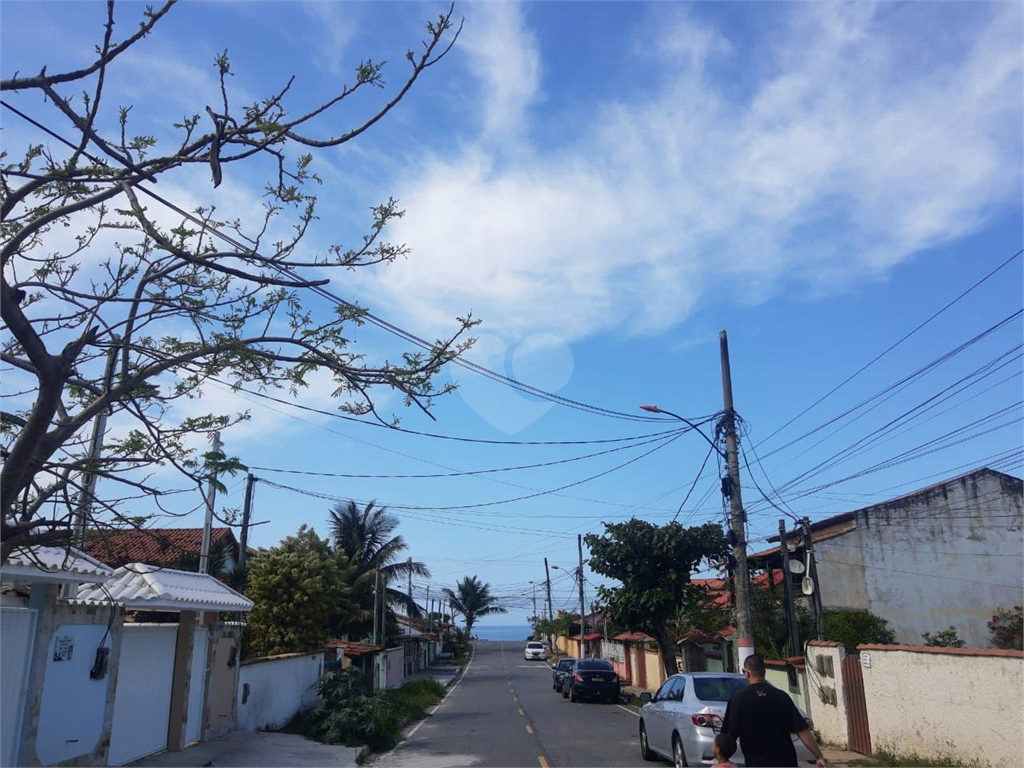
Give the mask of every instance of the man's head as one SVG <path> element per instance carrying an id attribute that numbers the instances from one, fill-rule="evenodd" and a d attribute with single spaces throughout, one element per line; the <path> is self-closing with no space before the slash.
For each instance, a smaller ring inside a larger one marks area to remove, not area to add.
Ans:
<path id="1" fill-rule="evenodd" d="M 729 760 L 735 753 L 737 749 L 736 739 L 731 735 L 724 733 L 720 733 L 715 737 L 714 744 L 714 749 L 716 758 L 723 762 Z"/>
<path id="2" fill-rule="evenodd" d="M 752 654 L 746 658 L 743 664 L 743 671 L 750 682 L 759 682 L 764 680 L 766 671 L 764 661 L 762 656 L 756 654 Z"/>

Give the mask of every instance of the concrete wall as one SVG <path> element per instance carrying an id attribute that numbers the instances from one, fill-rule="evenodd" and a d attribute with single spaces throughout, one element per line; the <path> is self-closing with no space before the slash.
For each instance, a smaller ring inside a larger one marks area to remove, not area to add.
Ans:
<path id="1" fill-rule="evenodd" d="M 1020 480 L 995 473 L 982 473 L 952 481 L 913 497 L 875 505 L 857 514 L 857 527 L 849 533 L 815 544 L 824 608 L 865 608 L 887 619 L 898 643 L 921 644 L 921 632 L 938 632 L 953 625 L 968 647 L 988 646 L 987 622 L 997 609 L 1022 604 L 1021 575 L 1024 569 L 1024 507 Z"/>
<path id="2" fill-rule="evenodd" d="M 864 685 L 873 749 L 934 759 L 945 758 L 963 762 L 978 761 L 995 766 L 1020 766 L 1024 752 L 1024 711 L 1021 706 L 1021 692 L 1024 688 L 1024 652 L 982 649 L 860 645 Z"/>
<path id="3" fill-rule="evenodd" d="M 105 606 L 78 606 L 57 600 L 55 586 L 34 585 L 30 604 L 39 611 L 37 640 L 32 660 L 19 766 L 51 765 L 59 762 L 66 765 L 106 765 L 117 680 L 123 618 L 122 610 Z M 100 644 L 109 649 L 107 675 L 100 679 L 91 679 L 90 674 Z"/>
<path id="4" fill-rule="evenodd" d="M 797 670 L 797 685 L 796 690 L 790 687 L 789 678 L 789 674 L 785 666 L 772 666 L 766 660 L 766 681 L 783 692 L 787 693 L 796 705 L 802 710 L 806 709 L 803 685 L 804 674 Z"/>
<path id="5" fill-rule="evenodd" d="M 405 682 L 404 647 L 399 647 L 388 650 L 378 656 L 382 659 L 385 666 L 384 675 L 385 683 L 385 687 L 390 689 L 399 687 Z"/>
<path id="6" fill-rule="evenodd" d="M 842 749 L 848 749 L 849 745 L 845 693 L 842 676 L 842 659 L 846 656 L 844 646 L 839 643 L 821 643 L 812 640 L 807 647 L 807 657 L 806 674 L 809 680 L 811 693 L 809 714 L 824 743 Z M 832 675 L 828 674 L 828 664 L 821 665 L 819 659 L 830 659 Z M 825 665 L 825 670 L 818 669 Z"/>
<path id="7" fill-rule="evenodd" d="M 313 686 L 323 671 L 323 653 L 305 655 L 293 654 L 249 660 L 243 663 L 239 675 L 238 697 L 235 711 L 236 729 L 243 731 L 258 731 L 268 727 L 278 728 L 286 724 L 296 713 L 313 705 L 318 698 Z"/>
<path id="8" fill-rule="evenodd" d="M 646 688 L 652 690 L 656 690 L 667 678 L 659 653 L 655 650 L 645 649 L 644 659 L 646 666 Z"/>

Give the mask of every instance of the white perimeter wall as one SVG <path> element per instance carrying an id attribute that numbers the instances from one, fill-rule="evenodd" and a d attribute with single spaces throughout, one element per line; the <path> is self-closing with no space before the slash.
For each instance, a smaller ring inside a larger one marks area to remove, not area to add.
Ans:
<path id="1" fill-rule="evenodd" d="M 313 705 L 319 698 L 312 687 L 323 671 L 323 653 L 302 655 L 290 655 L 257 659 L 241 666 L 236 712 L 236 729 L 243 731 L 258 731 L 267 727 L 278 728 L 284 725 L 298 712 Z"/>
<path id="2" fill-rule="evenodd" d="M 1024 709 L 1021 704 L 1021 693 L 1024 688 L 1024 652 L 980 649 L 929 648 L 905 646 L 863 646 L 861 652 L 869 654 L 871 666 L 862 668 L 869 723 L 873 749 L 932 758 L 950 758 L 968 763 L 974 761 L 995 766 L 1020 766 L 1024 760 Z"/>
<path id="3" fill-rule="evenodd" d="M 824 743 L 847 750 L 849 743 L 845 695 L 842 674 L 842 661 L 846 653 L 842 645 L 819 646 L 813 641 L 807 645 L 807 661 L 805 674 L 810 681 L 810 716 Z M 829 676 L 818 671 L 818 657 L 831 658 L 833 675 Z M 803 702 L 798 702 L 798 706 L 803 706 Z"/>

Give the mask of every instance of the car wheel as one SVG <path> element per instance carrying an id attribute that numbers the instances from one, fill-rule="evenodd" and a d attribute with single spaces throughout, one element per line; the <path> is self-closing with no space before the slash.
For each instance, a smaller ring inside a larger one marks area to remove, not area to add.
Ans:
<path id="1" fill-rule="evenodd" d="M 678 768 L 686 768 L 687 764 L 684 749 L 678 734 L 673 734 L 673 751 L 674 765 Z"/>
<path id="2" fill-rule="evenodd" d="M 563 682 L 561 686 L 561 691 L 563 698 L 568 698 L 569 694 L 569 690 L 566 684 L 566 683 Z"/>
<path id="3" fill-rule="evenodd" d="M 570 701 L 575 703 L 579 701 L 579 697 L 578 696 L 574 686 L 570 685 L 569 690 L 569 697 Z"/>
<path id="4" fill-rule="evenodd" d="M 657 757 L 654 752 L 650 750 L 648 740 L 645 724 L 641 721 L 639 730 L 641 755 L 642 759 L 646 761 L 653 761 L 657 759 Z"/>

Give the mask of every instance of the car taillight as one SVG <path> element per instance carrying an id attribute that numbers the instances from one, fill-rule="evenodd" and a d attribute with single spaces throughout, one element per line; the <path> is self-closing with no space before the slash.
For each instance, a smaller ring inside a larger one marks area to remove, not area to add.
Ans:
<path id="1" fill-rule="evenodd" d="M 721 729 L 722 725 L 722 720 L 718 715 L 709 713 L 691 715 L 692 722 L 699 727 L 704 727 L 716 729 Z"/>
<path id="2" fill-rule="evenodd" d="M 583 682 L 583 679 L 580 673 L 575 673 L 573 676 L 573 680 L 580 682 Z"/>

